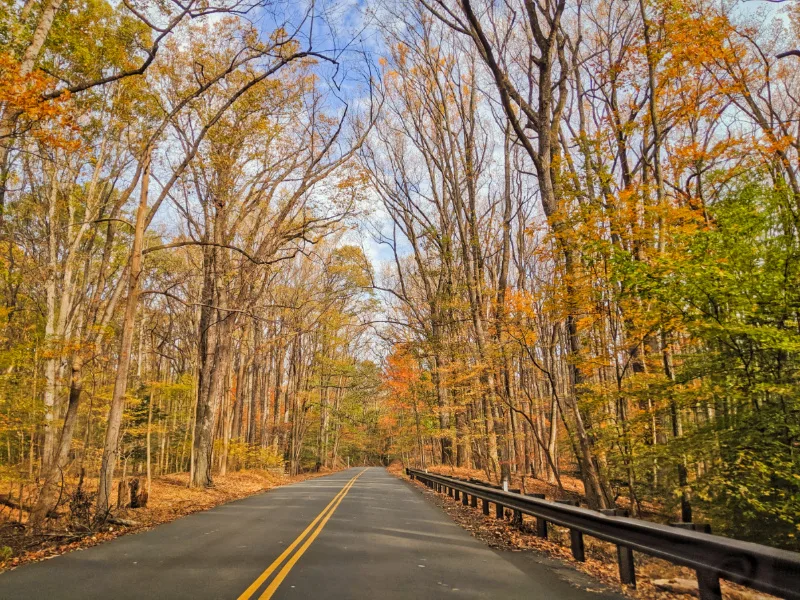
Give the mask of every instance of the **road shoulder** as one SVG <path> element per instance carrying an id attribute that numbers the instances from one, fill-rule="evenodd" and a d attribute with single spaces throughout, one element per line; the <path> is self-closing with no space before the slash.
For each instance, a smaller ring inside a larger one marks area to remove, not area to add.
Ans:
<path id="1" fill-rule="evenodd" d="M 393 472 L 392 474 L 404 481 L 411 488 L 448 515 L 452 521 L 494 550 L 503 554 L 505 558 L 523 570 L 534 568 L 545 568 L 554 573 L 558 578 L 574 587 L 597 594 L 598 599 L 611 598 L 644 598 L 617 583 L 615 566 L 611 567 L 603 561 L 588 557 L 586 563 L 577 563 L 570 559 L 569 549 L 554 541 L 540 539 L 529 534 L 525 525 L 522 531 L 509 521 L 484 516 L 480 510 L 469 507 L 445 495 L 436 493 L 419 483 L 410 481 L 403 473 Z M 671 597 L 658 595 L 659 599 Z"/>

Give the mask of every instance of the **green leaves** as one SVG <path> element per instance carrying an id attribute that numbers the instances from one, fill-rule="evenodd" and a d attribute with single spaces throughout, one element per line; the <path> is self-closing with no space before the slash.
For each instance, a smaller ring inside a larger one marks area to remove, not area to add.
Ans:
<path id="1" fill-rule="evenodd" d="M 716 530 L 755 540 L 786 544 L 787 537 L 793 539 L 796 519 L 800 511 L 800 480 L 795 476 L 800 470 L 800 337 L 797 326 L 800 297 L 800 252 L 795 223 L 785 221 L 787 196 L 758 183 L 746 183 L 709 209 L 712 226 L 672 240 L 676 244 L 665 259 L 652 264 L 618 259 L 616 274 L 628 289 L 633 289 L 673 322 L 679 350 L 675 355 L 676 382 L 656 392 L 671 395 L 679 404 L 686 437 L 668 442 L 666 452 L 655 451 L 643 464 L 662 464 L 685 458 L 696 474 L 690 486 L 705 515 L 712 519 Z"/>

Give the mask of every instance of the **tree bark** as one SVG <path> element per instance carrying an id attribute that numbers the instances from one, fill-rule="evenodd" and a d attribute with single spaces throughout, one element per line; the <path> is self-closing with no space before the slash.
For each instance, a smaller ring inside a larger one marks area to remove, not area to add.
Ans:
<path id="1" fill-rule="evenodd" d="M 34 528 L 39 528 L 43 523 L 47 515 L 56 508 L 63 472 L 68 463 L 71 444 L 78 415 L 78 410 L 83 384 L 82 375 L 83 361 L 80 353 L 76 353 L 72 361 L 70 390 L 67 411 L 56 454 L 46 468 L 43 485 L 36 504 L 30 516 L 31 522 Z"/>
<path id="2" fill-rule="evenodd" d="M 129 368 L 130 364 L 139 294 L 140 279 L 142 271 L 142 254 L 148 209 L 147 204 L 150 173 L 150 157 L 146 156 L 141 184 L 139 204 L 137 210 L 133 246 L 131 254 L 128 282 L 128 291 L 123 322 L 118 368 L 115 379 L 108 419 L 104 448 L 101 465 L 97 505 L 99 518 L 105 518 L 109 512 L 114 470 L 116 465 Z"/>

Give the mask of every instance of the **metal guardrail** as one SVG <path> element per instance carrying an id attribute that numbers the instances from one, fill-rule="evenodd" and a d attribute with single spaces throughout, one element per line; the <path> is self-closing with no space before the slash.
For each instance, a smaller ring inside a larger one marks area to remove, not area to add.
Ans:
<path id="1" fill-rule="evenodd" d="M 547 537 L 547 523 L 569 528 L 572 554 L 578 562 L 585 559 L 583 536 L 588 535 L 616 545 L 621 583 L 635 586 L 635 570 L 633 550 L 669 561 L 674 564 L 696 569 L 701 600 L 721 600 L 720 579 L 724 579 L 789 600 L 800 600 L 800 554 L 753 543 L 712 535 L 709 527 L 692 524 L 677 524 L 670 526 L 627 517 L 627 512 L 616 510 L 597 511 L 575 506 L 571 503 L 547 500 L 541 495 L 523 495 L 517 490 L 508 491 L 484 482 L 449 477 L 414 469 L 405 469 L 411 480 L 416 479 L 438 492 L 445 493 L 467 505 L 477 507 L 479 498 L 483 503 L 483 513 L 489 515 L 489 503 L 494 503 L 496 517 L 503 518 L 505 507 L 513 511 L 515 521 L 521 524 L 523 514 L 536 517 L 536 535 Z"/>

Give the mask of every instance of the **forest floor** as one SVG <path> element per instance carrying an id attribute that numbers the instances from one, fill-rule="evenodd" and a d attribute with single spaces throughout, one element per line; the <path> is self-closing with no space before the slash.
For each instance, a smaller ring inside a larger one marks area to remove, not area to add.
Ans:
<path id="1" fill-rule="evenodd" d="M 27 510 L 0 505 L 0 572 L 17 567 L 22 564 L 47 559 L 74 550 L 89 547 L 125 534 L 142 531 L 187 515 L 284 485 L 332 473 L 328 468 L 318 473 L 308 473 L 295 476 L 257 470 L 240 471 L 214 477 L 214 487 L 202 489 L 188 487 L 189 473 L 176 474 L 153 478 L 147 506 L 142 508 L 120 508 L 113 511 L 114 523 L 88 526 L 89 519 L 76 517 L 75 513 L 92 507 L 98 480 L 86 479 L 82 487 L 84 493 L 76 500 L 77 481 L 68 481 L 63 494 L 58 518 L 50 520 L 47 528 L 35 533 L 27 527 Z"/>
<path id="2" fill-rule="evenodd" d="M 465 506 L 446 495 L 433 492 L 419 482 L 414 482 L 430 500 L 443 509 L 458 524 L 495 549 L 511 551 L 537 551 L 568 563 L 628 597 L 637 600 L 685 600 L 698 597 L 695 571 L 641 553 L 635 552 L 637 588 L 619 584 L 615 545 L 585 536 L 586 561 L 582 563 L 573 560 L 569 546 L 569 530 L 549 523 L 547 540 L 534 535 L 534 519 L 525 515 L 522 528 L 513 525 L 510 519 L 497 519 L 492 516 L 484 516 L 482 511 Z M 583 500 L 581 482 L 567 476 L 561 476 L 565 492 L 546 482 L 526 477 L 524 490 L 528 493 L 544 493 L 548 499 L 564 499 Z M 757 592 L 723 580 L 721 584 L 724 600 L 774 600 L 774 596 Z M 485 479 L 483 471 L 437 466 L 427 470 L 444 475 Z M 399 477 L 406 478 L 402 464 L 397 460 L 388 470 Z M 656 507 L 643 507 L 643 517 L 648 518 L 648 508 L 658 515 Z M 521 487 L 522 482 L 517 478 L 510 487 Z M 677 593 L 684 588 L 688 593 Z M 671 591 L 659 586 L 668 586 Z"/>

